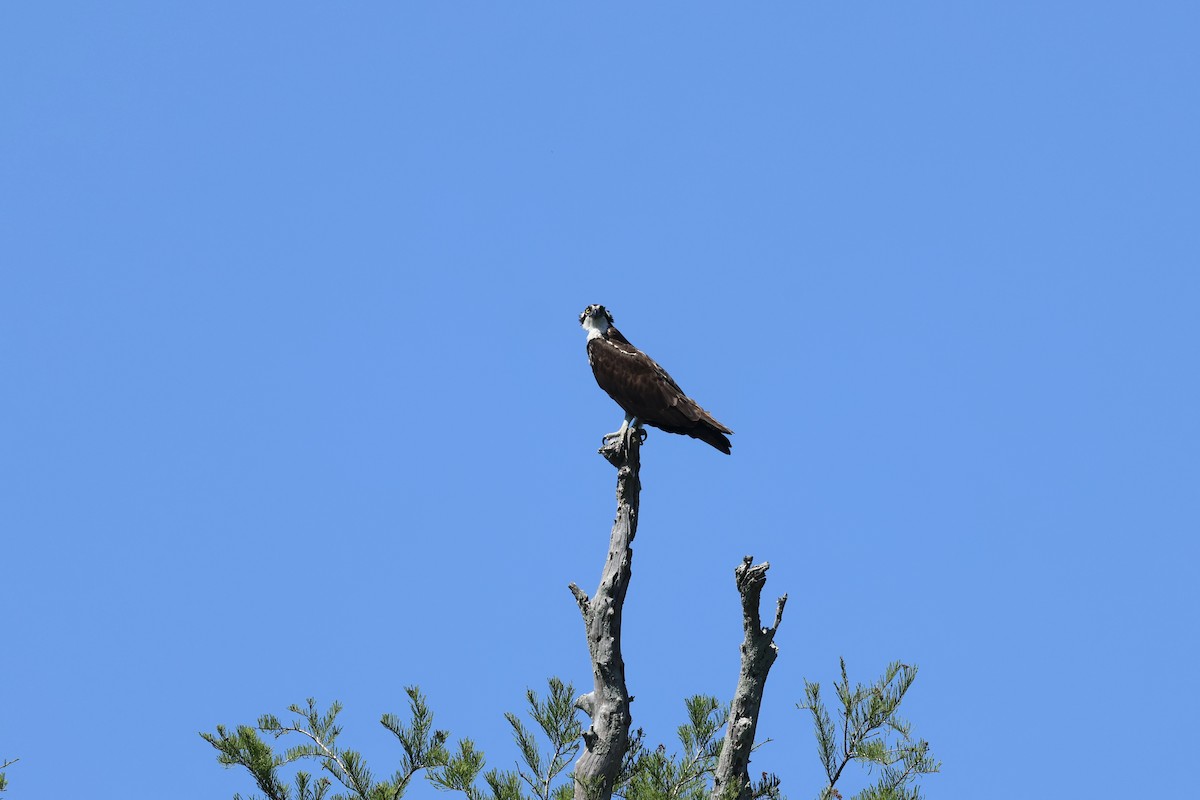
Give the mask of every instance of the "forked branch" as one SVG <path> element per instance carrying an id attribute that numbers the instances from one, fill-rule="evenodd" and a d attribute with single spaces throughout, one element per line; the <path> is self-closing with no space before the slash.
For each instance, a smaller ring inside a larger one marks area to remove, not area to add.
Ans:
<path id="1" fill-rule="evenodd" d="M 738 684 L 731 706 L 725 741 L 715 773 L 711 800 L 751 800 L 753 790 L 748 769 L 762 700 L 768 673 L 778 654 L 778 649 L 773 640 L 781 619 L 787 598 L 786 594 L 778 599 L 773 627 L 762 627 L 759 607 L 769 562 L 752 566 L 753 556 L 747 556 L 734 572 L 743 612 L 744 640 L 741 646 L 741 664 Z"/>

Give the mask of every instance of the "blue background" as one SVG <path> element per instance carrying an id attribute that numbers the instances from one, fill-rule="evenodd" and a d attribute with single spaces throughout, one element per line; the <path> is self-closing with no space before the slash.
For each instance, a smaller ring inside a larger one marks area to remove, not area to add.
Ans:
<path id="1" fill-rule="evenodd" d="M 0 13 L 0 345 L 3 361 L 0 736 L 13 798 L 224 797 L 254 789 L 244 772 L 222 770 L 198 733 L 313 697 L 346 703 L 344 740 L 386 775 L 399 754 L 377 717 L 404 708 L 403 685 L 418 683 L 453 736 L 472 735 L 500 768 L 516 759 L 502 715 L 553 674 L 585 687 L 590 679 L 582 628 L 567 582 L 594 592 L 612 518 L 614 472 L 594 451 L 622 414 L 592 381 L 576 316 L 589 302 L 608 305 L 619 327 L 735 433 L 731 458 L 693 440 L 650 431 L 625 635 L 635 723 L 670 745 L 688 693 L 732 694 L 742 630 L 731 570 L 747 552 L 773 563 L 763 605 L 790 594 L 759 734 L 771 738 L 750 769 L 778 771 L 791 798 L 815 796 L 821 776 L 807 713 L 795 710 L 806 677 L 831 684 L 840 654 L 863 681 L 897 658 L 922 666 L 906 712 L 946 767 L 926 782 L 928 797 L 1183 795 L 1193 785 L 1200 465 L 1200 257 L 1200 14 L 1193 3 L 789 3 L 61 4 L 7 3 Z"/>

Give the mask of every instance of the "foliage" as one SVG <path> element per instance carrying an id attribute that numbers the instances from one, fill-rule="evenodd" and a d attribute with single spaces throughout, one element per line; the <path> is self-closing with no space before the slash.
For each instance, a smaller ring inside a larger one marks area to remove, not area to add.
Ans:
<path id="1" fill-rule="evenodd" d="M 409 686 L 410 721 L 406 724 L 395 715 L 386 713 L 380 721 L 399 741 L 404 752 L 398 769 L 389 780 L 376 781 L 357 751 L 339 749 L 338 702 L 322 715 L 311 698 L 304 707 L 291 706 L 295 720 L 286 726 L 271 714 L 260 717 L 257 725 L 201 734 L 217 751 L 220 764 L 245 766 L 267 800 L 399 800 L 419 770 L 440 790 L 464 793 L 466 800 L 571 800 L 575 788 L 569 768 L 582 746 L 583 728 L 575 712 L 573 686 L 551 677 L 544 699 L 531 689 L 526 692 L 528 722 L 512 713 L 506 714 L 520 758 L 512 770 L 485 769 L 485 756 L 468 737 L 460 739 L 452 750 L 445 746 L 450 734 L 432 728 L 433 717 L 420 690 Z M 940 764 L 930 756 L 928 742 L 912 738 L 910 724 L 898 716 L 899 705 L 915 679 L 917 668 L 894 662 L 875 684 L 850 686 L 843 659 L 840 680 L 836 685 L 838 722 L 822 702 L 819 684 L 805 681 L 806 700 L 797 706 L 812 711 L 819 753 L 828 781 L 818 800 L 839 800 L 842 796 L 836 786 L 849 762 L 858 760 L 870 773 L 879 770 L 878 781 L 854 796 L 854 800 L 920 800 L 919 776 L 939 771 Z M 685 700 L 687 719 L 677 730 L 680 750 L 670 754 L 664 744 L 648 751 L 641 729 L 634 731 L 613 794 L 628 800 L 710 800 L 713 778 L 723 745 L 730 710 L 713 697 L 698 695 Z M 749 787 L 752 800 L 782 800 L 779 777 L 765 772 Z M 279 777 L 280 767 L 308 759 L 316 761 L 325 774 L 318 777 L 297 770 L 292 787 Z M 278 755 L 261 733 L 277 738 L 299 735 L 304 741 Z M 331 795 L 336 781 L 345 791 Z"/>
<path id="2" fill-rule="evenodd" d="M 709 800 L 713 786 L 713 777 L 725 742 L 723 734 L 728 724 L 729 707 L 710 696 L 696 695 L 685 699 L 688 720 L 676 730 L 681 751 L 668 755 L 667 748 L 660 744 L 654 751 L 646 751 L 641 744 L 643 735 L 638 731 L 622 778 L 615 793 L 629 800 Z M 779 778 L 763 772 L 762 780 L 751 785 L 751 794 L 754 799 L 782 800 L 779 791 Z"/>
<path id="3" fill-rule="evenodd" d="M 630 765 L 630 774 L 620 792 L 628 800 L 706 800 L 709 788 L 724 741 L 719 735 L 727 724 L 729 710 L 714 697 L 697 695 L 685 700 L 688 719 L 677 731 L 681 752 L 668 755 L 666 747 L 660 744 L 654 751 L 635 753 Z"/>
<path id="4" fill-rule="evenodd" d="M 7 788 L 7 779 L 4 772 L 0 772 L 0 791 L 5 791 Z M 0 771 L 19 761 L 19 758 L 13 758 L 15 759 L 5 760 L 0 765 Z"/>
<path id="5" fill-rule="evenodd" d="M 440 789 L 463 792 L 469 800 L 566 800 L 573 795 L 573 784 L 562 776 L 580 749 L 582 728 L 574 712 L 573 687 L 553 677 L 549 682 L 550 693 L 543 701 L 532 689 L 527 692 L 530 717 L 550 744 L 547 753 L 538 749 L 538 737 L 516 714 L 506 714 L 524 764 L 511 771 L 491 770 L 481 776 L 486 788 L 476 786 L 485 765 L 484 755 L 469 738 L 460 739 L 453 753 L 445 746 L 450 734 L 432 727 L 433 716 L 418 688 L 406 688 L 410 704 L 410 723 L 404 723 L 394 714 L 384 714 L 380 723 L 397 737 L 404 751 L 399 768 L 388 780 L 376 781 L 359 752 L 339 748 L 337 740 L 342 731 L 335 720 L 342 707 L 337 701 L 322 715 L 311 698 L 304 707 L 294 705 L 289 708 L 296 718 L 287 726 L 271 714 L 261 716 L 256 726 L 239 726 L 233 731 L 218 725 L 216 733 L 200 733 L 218 752 L 219 764 L 246 767 L 267 800 L 400 800 L 416 773 L 425 769 L 427 778 Z M 294 790 L 279 776 L 280 767 L 307 759 L 315 760 L 326 774 L 316 778 L 303 770 L 294 774 Z M 260 734 L 270 734 L 275 740 L 290 734 L 307 740 L 278 754 Z M 335 781 L 347 791 L 329 796 Z"/>
<path id="6" fill-rule="evenodd" d="M 819 800 L 833 800 L 842 796 L 835 787 L 845 768 L 852 761 L 860 761 L 871 774 L 878 767 L 880 775 L 876 782 L 854 796 L 855 800 L 920 800 L 921 792 L 915 781 L 922 775 L 939 772 L 941 764 L 930 756 L 928 741 L 912 739 L 910 724 L 898 716 L 898 707 L 917 676 L 917 667 L 896 662 L 889 664 L 881 678 L 869 687 L 858 683 L 851 689 L 844 659 L 841 659 L 841 680 L 836 685 L 838 720 L 836 725 L 821 698 L 819 684 L 805 681 L 806 700 L 797 707 L 809 710 L 813 716 L 819 756 L 826 773 L 828 783 L 818 796 Z"/>
<path id="7" fill-rule="evenodd" d="M 583 728 L 575 712 L 573 686 L 551 677 L 546 698 L 529 689 L 526 695 L 530 725 L 513 713 L 506 714 L 520 758 L 513 770 L 485 769 L 485 757 L 470 738 L 459 739 L 452 752 L 445 745 L 449 734 L 432 730 L 432 716 L 418 688 L 408 688 L 412 722 L 406 726 L 394 715 L 386 714 L 380 722 L 399 739 L 405 751 L 400 770 L 388 781 L 375 782 L 359 753 L 337 747 L 341 728 L 335 724 L 341 705 L 334 702 L 327 713 L 321 715 L 310 698 L 306 707 L 291 706 L 296 721 L 287 726 L 271 715 L 260 716 L 256 727 L 240 726 L 233 732 L 219 725 L 216 734 L 200 734 L 218 750 L 218 761 L 227 766 L 241 765 L 247 769 L 268 800 L 399 800 L 416 772 L 425 769 L 427 779 L 441 790 L 462 792 L 468 800 L 571 800 L 575 790 L 569 768 L 582 746 Z M 685 700 L 688 719 L 677 731 L 681 751 L 668 755 L 665 745 L 648 752 L 642 730 L 634 730 L 613 794 L 628 800 L 707 800 L 722 747 L 729 710 L 712 697 L 698 695 Z M 315 759 L 329 776 L 314 777 L 300 770 L 294 775 L 294 790 L 280 778 L 279 768 L 302 759 Z M 753 797 L 780 800 L 778 777 L 764 773 L 762 780 L 752 786 Z M 275 739 L 296 733 L 308 740 L 277 755 L 260 734 L 271 734 Z M 348 792 L 329 796 L 334 779 Z"/>
<path id="8" fill-rule="evenodd" d="M 397 737 L 404 752 L 399 769 L 387 780 L 376 781 L 359 753 L 338 748 L 337 741 L 342 729 L 335 723 L 342 706 L 335 701 L 324 715 L 319 712 L 310 697 L 305 708 L 295 704 L 288 709 L 296 716 L 291 724 L 285 725 L 272 715 L 262 715 L 256 727 L 241 725 L 233 733 L 218 725 L 216 734 L 204 733 L 199 734 L 218 750 L 218 761 L 225 766 L 242 765 L 249 771 L 267 800 L 292 800 L 291 788 L 279 776 L 279 767 L 303 760 L 312 759 L 347 791 L 332 795 L 329 800 L 399 800 L 417 771 L 446 763 L 448 756 L 444 743 L 448 737 L 447 732 L 432 729 L 432 715 L 422 694 L 414 687 L 407 687 L 411 724 L 404 724 L 393 714 L 384 714 L 380 723 Z M 295 800 L 324 800 L 334 784 L 330 778 L 323 775 L 315 779 L 306 771 L 295 772 Z M 259 733 L 268 733 L 275 739 L 295 734 L 307 740 L 277 755 Z"/>
<path id="9" fill-rule="evenodd" d="M 486 792 L 476 785 L 484 766 L 484 753 L 476 750 L 471 739 L 460 740 L 457 753 L 451 756 L 444 765 L 430 772 L 429 779 L 440 789 L 463 792 L 469 800 L 565 800 L 573 797 L 573 785 L 568 776 L 561 776 L 579 751 L 583 729 L 575 714 L 574 687 L 556 678 L 549 678 L 550 694 L 543 700 L 531 689 L 526 694 L 530 717 L 549 744 L 549 750 L 544 752 L 539 749 L 537 736 L 513 713 L 505 713 L 523 762 L 512 771 L 492 770 L 483 775 Z"/>

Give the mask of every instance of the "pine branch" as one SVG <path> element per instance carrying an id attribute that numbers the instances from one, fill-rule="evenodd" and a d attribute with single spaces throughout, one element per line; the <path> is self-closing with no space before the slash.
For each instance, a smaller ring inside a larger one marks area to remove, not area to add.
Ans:
<path id="1" fill-rule="evenodd" d="M 230 734 L 224 726 L 218 725 L 216 734 L 200 733 L 202 737 L 218 750 L 218 762 L 226 766 L 241 765 L 249 771 L 260 789 L 269 800 L 289 800 L 289 789 L 278 777 L 277 768 L 284 762 L 273 754 L 269 745 L 260 738 L 255 730 L 248 726 L 238 726 L 236 733 Z"/>
<path id="2" fill-rule="evenodd" d="M 6 775 L 2 772 L 0 772 L 0 791 L 5 791 L 7 788 L 7 780 Z M 19 758 L 13 758 L 15 759 L 5 760 L 0 766 L 0 770 L 5 769 L 20 760 Z"/>
<path id="3" fill-rule="evenodd" d="M 439 789 L 450 791 L 462 791 L 469 800 L 483 800 L 483 796 L 475 786 L 476 781 L 485 763 L 484 754 L 476 749 L 472 740 L 467 737 L 458 741 L 458 752 L 448 757 L 445 764 L 430 771 L 429 780 Z"/>
<path id="4" fill-rule="evenodd" d="M 481 790 L 477 784 L 484 767 L 484 758 L 469 739 L 460 740 L 458 753 L 452 756 L 446 754 L 442 765 L 430 772 L 429 779 L 439 789 L 463 792 L 469 800 L 524 800 L 522 786 L 528 786 L 536 800 L 560 800 L 573 792 L 570 784 L 554 785 L 581 747 L 582 726 L 576 717 L 573 699 L 574 687 L 556 678 L 549 678 L 550 693 L 543 700 L 534 690 L 527 690 L 526 697 L 530 716 L 537 724 L 536 728 L 529 727 L 515 714 L 506 712 L 505 717 L 511 727 L 521 760 L 514 771 L 492 769 L 482 776 L 485 789 Z M 538 729 L 550 743 L 548 754 L 539 749 Z"/>
<path id="5" fill-rule="evenodd" d="M 928 755 L 928 742 L 912 740 L 910 724 L 898 716 L 899 705 L 916 678 L 917 668 L 896 661 L 888 665 L 880 679 L 869 687 L 859 684 L 851 687 L 843 658 L 840 662 L 840 679 L 834 684 L 840 705 L 840 748 L 837 742 L 838 731 L 821 699 L 819 684 L 805 681 L 806 699 L 797 707 L 809 710 L 813 716 L 819 755 L 827 775 L 828 782 L 820 798 L 840 797 L 835 786 L 851 761 L 860 761 L 869 770 L 879 766 L 881 775 L 877 782 L 855 796 L 855 800 L 915 800 L 920 797 L 919 787 L 909 785 L 921 775 L 939 772 L 941 764 Z M 898 736 L 900 741 L 889 741 L 889 733 Z"/>
<path id="6" fill-rule="evenodd" d="M 335 740 L 342 730 L 333 723 L 342 706 L 335 701 L 324 716 L 318 712 L 313 698 L 308 698 L 306 709 L 294 704 L 288 708 L 302 720 L 285 726 L 272 715 L 263 715 L 259 721 L 259 730 L 273 734 L 277 739 L 288 733 L 297 733 L 310 740 L 311 744 L 289 748 L 284 755 L 285 763 L 305 757 L 314 757 L 322 761 L 323 766 L 344 786 L 354 792 L 356 796 L 365 800 L 368 796 L 373 783 L 371 774 L 355 751 L 338 751 Z"/>
<path id="7" fill-rule="evenodd" d="M 268 800 L 291 800 L 290 788 L 277 776 L 279 767 L 304 759 L 314 759 L 348 791 L 350 795 L 336 795 L 333 800 L 351 797 L 361 800 L 399 800 L 418 771 L 444 765 L 451 759 L 444 744 L 449 734 L 433 729 L 433 718 L 424 697 L 416 687 L 406 687 L 410 706 L 410 723 L 403 722 L 395 714 L 384 714 L 380 722 L 398 738 L 404 751 L 400 767 L 389 780 L 376 781 L 361 755 L 357 751 L 340 749 L 336 743 L 342 729 L 335 723 L 342 706 L 335 701 L 323 715 L 310 697 L 305 706 L 293 705 L 288 708 L 297 717 L 291 724 L 285 724 L 271 714 L 262 714 L 256 727 L 239 726 L 233 734 L 218 725 L 216 734 L 200 733 L 202 737 L 218 750 L 218 761 L 226 766 L 241 765 L 248 769 Z M 295 776 L 296 800 L 323 800 L 333 783 L 323 776 L 313 781 L 308 773 L 298 770 Z M 307 742 L 286 749 L 281 755 L 275 754 L 269 744 L 260 737 L 259 733 L 270 733 L 275 740 L 290 734 L 299 734 Z"/>
<path id="8" fill-rule="evenodd" d="M 388 793 L 391 800 L 399 800 L 416 773 L 422 769 L 427 769 L 446 764 L 450 756 L 444 745 L 449 735 L 446 731 L 432 729 L 433 715 L 418 687 L 410 686 L 405 688 L 410 704 L 411 725 L 405 725 L 395 714 L 383 714 L 381 724 L 396 736 L 404 750 L 401 768 L 392 778 L 392 790 Z"/>
<path id="9" fill-rule="evenodd" d="M 532 787 L 540 800 L 551 800 L 553 782 L 579 751 L 582 734 L 582 726 L 575 715 L 575 706 L 572 699 L 575 687 L 556 678 L 549 678 L 550 695 L 543 701 L 530 689 L 527 694 L 531 714 L 549 741 L 552 749 L 547 760 L 544 772 L 536 768 L 534 760 L 526 762 L 538 773 L 538 784 Z"/>
<path id="10" fill-rule="evenodd" d="M 643 751 L 638 733 L 637 751 L 628 771 L 628 777 L 620 782 L 621 794 L 629 800 L 707 800 L 709 793 L 709 779 L 714 775 L 724 744 L 724 739 L 720 734 L 728 723 L 729 709 L 713 697 L 698 695 L 686 699 L 688 720 L 677 729 L 681 752 L 668 755 L 665 747 L 661 745 L 651 752 Z"/>

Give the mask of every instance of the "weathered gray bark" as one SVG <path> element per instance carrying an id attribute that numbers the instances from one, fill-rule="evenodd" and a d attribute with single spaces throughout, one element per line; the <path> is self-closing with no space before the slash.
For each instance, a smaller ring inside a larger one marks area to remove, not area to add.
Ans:
<path id="1" fill-rule="evenodd" d="M 583 614 L 594 677 L 594 690 L 576 699 L 576 705 L 589 715 L 592 723 L 583 735 L 584 749 L 575 765 L 575 800 L 609 800 L 629 743 L 630 705 L 621 650 L 622 607 L 631 576 L 632 542 L 636 533 L 640 490 L 639 480 L 641 432 L 632 432 L 606 445 L 598 451 L 617 468 L 617 512 L 612 529 L 608 553 L 597 592 L 591 599 L 575 584 L 569 584 Z"/>
<path id="2" fill-rule="evenodd" d="M 752 566 L 752 556 L 747 556 L 735 570 L 735 579 L 741 598 L 745 636 L 741 648 L 741 666 L 737 688 L 731 706 L 727 732 L 716 770 L 711 800 L 749 800 L 752 794 L 748 768 L 765 685 L 769 671 L 778 654 L 778 648 L 773 641 L 787 598 L 786 594 L 778 599 L 774 625 L 768 628 L 762 627 L 759 609 L 761 593 L 766 581 L 766 573 L 770 566 L 768 562 Z"/>

